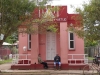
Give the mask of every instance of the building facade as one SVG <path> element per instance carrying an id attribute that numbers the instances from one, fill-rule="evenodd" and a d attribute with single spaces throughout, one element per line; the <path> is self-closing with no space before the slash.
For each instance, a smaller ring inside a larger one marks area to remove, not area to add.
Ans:
<path id="1" fill-rule="evenodd" d="M 84 39 L 80 38 L 74 33 L 73 32 L 68 30 L 69 26 L 74 25 L 78 22 L 75 21 L 75 17 L 79 16 L 77 15 L 79 14 L 71 14 L 67 13 L 67 6 L 61 6 L 59 10 L 56 14 L 57 14 L 57 17 L 52 21 L 56 21 L 57 25 L 58 31 L 54 33 L 54 32 L 47 31 L 46 33 L 42 34 L 31 34 L 23 33 L 25 34 L 19 33 L 19 54 L 29 54 L 31 55 L 27 56 L 27 59 L 30 59 L 30 64 L 38 63 L 38 54 L 41 54 L 42 59 L 46 61 L 50 60 L 54 60 L 54 56 L 58 53 L 61 58 L 61 63 L 65 65 L 65 66 L 69 66 L 68 65 L 73 63 L 74 61 L 74 65 L 77 61 L 73 60 L 76 59 L 80 59 L 80 63 L 82 61 L 81 65 L 84 61 L 83 59 L 85 58 L 84 53 Z M 36 10 L 35 13 L 39 15 L 37 16 L 41 15 L 41 11 L 40 10 L 40 14 L 38 10 Z M 56 16 L 53 14 L 52 12 L 53 16 Z M 73 56 L 74 55 L 76 56 Z"/>

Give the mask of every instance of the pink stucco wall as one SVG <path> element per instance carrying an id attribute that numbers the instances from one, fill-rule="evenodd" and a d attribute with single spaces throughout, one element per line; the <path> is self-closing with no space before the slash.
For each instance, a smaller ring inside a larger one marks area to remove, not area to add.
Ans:
<path id="1" fill-rule="evenodd" d="M 40 34 L 39 37 L 39 54 L 41 54 L 42 59 L 45 60 L 46 60 L 46 34 Z"/>
<path id="2" fill-rule="evenodd" d="M 56 34 L 56 49 L 58 49 L 56 50 L 57 51 L 57 54 L 61 55 L 61 51 L 60 51 L 60 33 L 59 32 Z M 60 30 L 59 30 L 60 31 Z"/>
<path id="3" fill-rule="evenodd" d="M 28 40 L 28 35 L 24 33 L 19 33 L 19 53 L 22 54 L 28 53 L 27 52 L 23 50 L 23 47 L 28 45 L 27 40 L 28 42 L 27 38 Z"/>
<path id="4" fill-rule="evenodd" d="M 38 59 L 37 61 L 39 50 L 39 35 L 37 34 L 31 35 L 32 39 L 30 40 L 32 41 L 31 44 L 31 62 L 32 64 L 37 63 L 38 63 Z"/>
<path id="5" fill-rule="evenodd" d="M 75 39 L 75 49 L 73 50 L 69 50 L 68 48 L 68 53 L 71 54 L 84 54 L 84 39 L 80 38 L 76 35 L 74 35 Z"/>
<path id="6" fill-rule="evenodd" d="M 60 22 L 62 23 L 58 24 L 58 28 L 59 26 L 58 31 L 56 34 L 56 50 L 57 48 L 56 52 L 57 50 L 56 54 L 57 52 L 61 57 L 62 60 L 60 61 L 63 63 L 68 63 L 68 54 L 84 54 L 84 40 L 80 38 L 76 35 L 75 36 L 75 49 L 73 50 L 69 50 L 68 45 L 69 44 L 68 41 L 68 31 L 65 31 L 68 29 L 67 24 L 67 22 Z M 20 32 L 19 37 L 19 53 L 22 54 L 28 54 L 26 53 L 31 54 L 30 60 L 31 58 L 31 63 L 35 64 L 33 63 L 37 62 L 35 63 L 39 62 L 37 60 L 38 54 L 41 54 L 42 59 L 45 60 L 46 60 L 46 34 L 32 34 L 31 39 L 32 37 L 31 43 L 32 44 L 31 48 L 32 46 L 31 50 L 27 50 L 25 51 L 23 50 L 23 46 L 26 46 L 27 48 L 28 44 L 27 41 L 28 43 L 28 35 L 26 34 L 21 34 Z"/>
<path id="7" fill-rule="evenodd" d="M 66 30 L 67 28 L 67 22 L 61 22 L 60 25 L 60 49 L 61 55 L 60 53 L 61 57 L 61 62 L 64 63 L 68 63 L 68 41 L 67 37 L 68 39 L 68 34 Z"/>

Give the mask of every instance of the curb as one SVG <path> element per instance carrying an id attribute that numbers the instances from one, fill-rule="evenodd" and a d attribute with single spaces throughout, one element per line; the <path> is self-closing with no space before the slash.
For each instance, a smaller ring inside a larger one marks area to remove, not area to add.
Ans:
<path id="1" fill-rule="evenodd" d="M 45 73 L 58 74 L 71 74 L 69 73 L 74 74 L 82 74 L 83 72 L 83 70 L 1 70 L 1 73 Z"/>

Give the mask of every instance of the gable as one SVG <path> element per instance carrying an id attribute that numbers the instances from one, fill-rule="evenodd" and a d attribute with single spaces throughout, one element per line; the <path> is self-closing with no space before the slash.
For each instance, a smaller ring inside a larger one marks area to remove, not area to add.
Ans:
<path id="1" fill-rule="evenodd" d="M 45 13 L 44 12 L 43 18 L 55 18 L 55 17 L 50 9 L 48 8 Z"/>

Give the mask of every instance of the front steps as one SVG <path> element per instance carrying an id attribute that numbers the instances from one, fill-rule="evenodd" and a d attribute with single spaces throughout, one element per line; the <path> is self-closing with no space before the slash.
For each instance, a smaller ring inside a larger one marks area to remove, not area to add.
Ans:
<path id="1" fill-rule="evenodd" d="M 54 70 L 54 61 L 52 60 L 46 60 L 48 61 L 44 61 L 48 64 L 48 69 L 53 70 Z"/>

